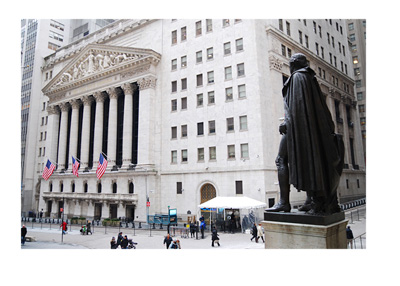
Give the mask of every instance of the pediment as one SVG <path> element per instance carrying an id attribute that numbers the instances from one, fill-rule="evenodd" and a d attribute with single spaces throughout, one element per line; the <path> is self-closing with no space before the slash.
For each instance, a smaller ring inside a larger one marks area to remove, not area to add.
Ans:
<path id="1" fill-rule="evenodd" d="M 105 76 L 131 68 L 134 66 L 141 66 L 145 64 L 152 64 L 157 65 L 160 60 L 161 55 L 149 49 L 145 49 L 104 45 L 92 44 L 88 44 L 81 52 L 76 55 L 74 59 L 63 68 L 42 90 L 45 95 L 49 95 L 67 91 L 84 83 L 90 82 L 100 77 Z"/>

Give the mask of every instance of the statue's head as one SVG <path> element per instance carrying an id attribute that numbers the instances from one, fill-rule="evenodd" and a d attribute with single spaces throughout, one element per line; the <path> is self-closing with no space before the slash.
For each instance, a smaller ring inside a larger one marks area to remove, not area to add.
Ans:
<path id="1" fill-rule="evenodd" d="M 292 56 L 289 61 L 290 68 L 290 72 L 292 73 L 297 70 L 308 66 L 307 61 L 307 60 L 304 54 L 298 53 L 297 53 L 293 55 Z"/>

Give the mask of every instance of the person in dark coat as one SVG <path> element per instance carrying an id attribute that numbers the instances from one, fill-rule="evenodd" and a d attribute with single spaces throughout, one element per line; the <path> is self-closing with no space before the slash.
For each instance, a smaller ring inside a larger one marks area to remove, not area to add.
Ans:
<path id="1" fill-rule="evenodd" d="M 120 246 L 123 239 L 123 236 L 121 231 L 118 235 L 117 240 L 117 249 L 118 247 L 119 246 Z"/>
<path id="2" fill-rule="evenodd" d="M 190 225 L 190 229 L 191 237 L 195 237 L 196 227 L 196 226 L 193 221 L 192 223 L 191 221 Z"/>
<path id="3" fill-rule="evenodd" d="M 258 231 L 256 223 L 254 223 L 252 229 L 252 235 L 251 242 L 255 237 L 255 241 L 258 242 L 258 236 L 257 238 L 258 232 Z"/>
<path id="4" fill-rule="evenodd" d="M 25 225 L 23 225 L 21 229 L 21 244 L 24 245 L 26 240 L 26 238 L 27 230 Z"/>
<path id="5" fill-rule="evenodd" d="M 219 240 L 219 236 L 217 232 L 217 229 L 214 227 L 212 231 L 212 235 L 211 240 L 212 238 L 212 245 L 210 246 L 214 247 L 214 242 L 218 244 L 219 247 L 220 245 Z"/>
<path id="6" fill-rule="evenodd" d="M 112 240 L 110 242 L 111 249 L 117 249 L 118 246 L 116 242 L 115 237 L 112 237 Z"/>
<path id="7" fill-rule="evenodd" d="M 172 237 L 171 239 L 170 234 L 166 234 L 168 235 L 164 238 L 163 244 L 167 245 L 166 246 L 166 249 L 169 249 L 170 245 L 172 241 Z"/>
<path id="8" fill-rule="evenodd" d="M 88 221 L 86 227 L 86 232 L 87 236 L 89 233 L 92 234 L 91 229 L 91 223 L 92 222 Z"/>
<path id="9" fill-rule="evenodd" d="M 291 208 L 289 200 L 290 183 L 297 189 L 307 193 L 307 200 L 301 210 L 307 211 L 312 214 L 324 213 L 329 214 L 341 211 L 337 200 L 337 190 L 344 163 L 344 146 L 341 137 L 334 133 L 335 126 L 333 122 L 332 117 L 320 88 L 314 72 L 308 65 L 306 57 L 302 54 L 298 53 L 292 56 L 289 62 L 291 75 L 285 83 L 282 91 L 284 100 L 285 121 L 278 127 L 282 137 L 276 162 L 280 189 L 280 201 L 267 211 L 279 211 L 290 212 Z"/>
<path id="10" fill-rule="evenodd" d="M 128 244 L 128 240 L 127 235 L 125 235 L 122 240 L 121 243 L 121 249 L 127 249 Z"/>
<path id="11" fill-rule="evenodd" d="M 351 250 L 353 247 L 353 240 L 354 238 L 353 233 L 349 225 L 346 230 L 347 242 L 347 246 L 351 245 L 350 246 Z"/>

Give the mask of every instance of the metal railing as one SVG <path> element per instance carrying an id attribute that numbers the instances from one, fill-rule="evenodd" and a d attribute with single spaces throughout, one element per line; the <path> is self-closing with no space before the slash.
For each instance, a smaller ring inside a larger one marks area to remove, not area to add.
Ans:
<path id="1" fill-rule="evenodd" d="M 366 247 L 366 233 L 364 233 L 352 239 L 353 250 L 354 249 L 365 249 Z M 349 248 L 349 244 L 348 242 L 347 248 Z M 351 246 L 350 247 L 351 249 Z"/>

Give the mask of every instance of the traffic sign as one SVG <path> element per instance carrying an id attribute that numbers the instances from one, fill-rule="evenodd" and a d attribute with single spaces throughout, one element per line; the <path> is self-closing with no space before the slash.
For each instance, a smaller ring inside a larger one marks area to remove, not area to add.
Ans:
<path id="1" fill-rule="evenodd" d="M 150 203 L 149 200 L 146 204 L 147 207 L 150 207 Z"/>

